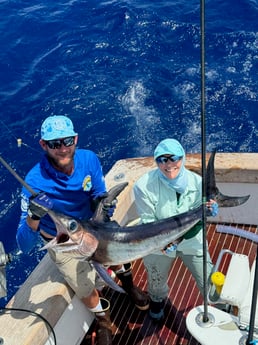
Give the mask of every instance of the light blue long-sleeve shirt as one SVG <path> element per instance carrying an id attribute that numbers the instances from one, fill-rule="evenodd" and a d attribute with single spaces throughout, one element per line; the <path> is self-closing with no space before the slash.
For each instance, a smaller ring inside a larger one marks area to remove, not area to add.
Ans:
<path id="1" fill-rule="evenodd" d="M 175 190 L 167 185 L 164 180 L 160 178 L 160 173 L 158 168 L 145 174 L 136 182 L 134 186 L 135 204 L 142 223 L 147 223 L 166 218 L 189 211 L 198 207 L 201 205 L 202 197 L 202 177 L 189 170 L 186 170 L 187 174 L 188 182 L 186 189 L 179 197 Z M 201 233 L 196 232 L 190 242 L 188 240 L 184 240 L 178 245 L 178 249 L 190 254 L 202 253 L 202 238 Z M 162 254 L 161 251 L 154 253 Z M 202 228 L 199 224 L 199 230 Z"/>

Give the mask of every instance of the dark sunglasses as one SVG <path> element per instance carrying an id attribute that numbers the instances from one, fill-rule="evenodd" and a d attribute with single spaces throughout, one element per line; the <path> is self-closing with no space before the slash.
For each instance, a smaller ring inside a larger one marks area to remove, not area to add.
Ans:
<path id="1" fill-rule="evenodd" d="M 168 161 L 175 162 L 176 162 L 182 159 L 182 157 L 174 155 L 172 157 L 172 155 L 170 156 L 161 156 L 156 159 L 156 162 L 162 164 L 164 164 L 168 162 Z"/>
<path id="2" fill-rule="evenodd" d="M 45 141 L 47 145 L 50 149 L 60 149 L 63 144 L 66 148 L 67 147 L 74 145 L 75 141 L 75 137 L 73 136 L 70 137 L 67 137 L 63 139 L 57 139 L 46 141 Z"/>

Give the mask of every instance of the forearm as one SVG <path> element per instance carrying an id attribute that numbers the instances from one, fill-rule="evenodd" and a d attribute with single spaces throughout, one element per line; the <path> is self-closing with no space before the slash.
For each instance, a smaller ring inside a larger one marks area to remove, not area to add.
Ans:
<path id="1" fill-rule="evenodd" d="M 37 231 L 39 226 L 40 220 L 35 220 L 28 216 L 26 218 L 27 225 L 35 232 Z"/>
<path id="2" fill-rule="evenodd" d="M 17 230 L 16 239 L 18 246 L 21 251 L 25 253 L 29 253 L 34 247 L 38 242 L 39 236 L 39 232 L 28 225 L 27 218 L 26 214 L 22 214 L 19 225 Z M 35 228 L 35 223 L 34 226 Z"/>

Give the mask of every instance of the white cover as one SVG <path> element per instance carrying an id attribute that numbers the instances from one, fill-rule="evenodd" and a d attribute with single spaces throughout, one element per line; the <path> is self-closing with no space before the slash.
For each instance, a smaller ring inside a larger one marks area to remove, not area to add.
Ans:
<path id="1" fill-rule="evenodd" d="M 247 292 L 249 286 L 250 276 L 250 271 L 249 260 L 247 256 L 242 254 L 234 253 L 231 258 L 231 259 L 226 275 L 225 282 L 222 288 L 221 294 L 220 295 L 220 299 L 231 305 L 235 306 L 240 307 Z"/>
<path id="2" fill-rule="evenodd" d="M 255 269 L 255 262 L 254 260 L 251 271 L 251 275 L 247 292 L 244 294 L 244 298 L 239 308 L 239 316 L 240 324 L 243 325 L 249 325 L 252 298 L 253 290 L 254 277 Z M 256 302 L 256 307 L 255 324 L 255 328 L 258 328 L 258 305 Z"/>

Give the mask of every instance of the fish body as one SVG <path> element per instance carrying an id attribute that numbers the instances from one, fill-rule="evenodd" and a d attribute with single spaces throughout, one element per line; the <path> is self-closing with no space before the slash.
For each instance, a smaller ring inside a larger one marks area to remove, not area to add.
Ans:
<path id="1" fill-rule="evenodd" d="M 125 263 L 141 258 L 157 250 L 164 248 L 167 244 L 172 242 L 183 236 L 187 232 L 196 224 L 199 222 L 202 216 L 202 207 L 182 214 L 165 219 L 160 220 L 151 223 L 125 227 L 121 227 L 115 222 L 99 223 L 92 220 L 79 222 L 67 216 L 62 215 L 49 211 L 49 214 L 57 226 L 57 230 L 62 228 L 62 236 L 66 235 L 69 241 L 56 240 L 50 242 L 43 248 L 53 247 L 57 250 L 70 253 L 70 254 L 79 258 L 87 258 L 106 265 L 113 265 Z M 73 234 L 74 228 L 76 222 L 76 230 Z M 72 243 L 76 243 L 75 247 Z"/>
<path id="2" fill-rule="evenodd" d="M 202 205 L 198 208 L 175 216 L 146 224 L 142 224 L 126 227 L 121 227 L 116 221 L 106 222 L 103 221 L 104 203 L 107 200 L 102 200 L 99 204 L 93 216 L 90 220 L 82 221 L 76 220 L 68 216 L 55 213 L 52 209 L 48 212 L 56 225 L 57 233 L 57 237 L 48 243 L 43 249 L 52 248 L 58 251 L 66 252 L 73 256 L 91 260 L 106 265 L 112 265 L 124 263 L 141 258 L 157 250 L 160 250 L 170 243 L 180 238 L 202 219 Z M 216 186 L 214 167 L 214 162 L 215 152 L 213 152 L 209 160 L 207 171 L 207 195 L 210 197 L 218 197 L 219 206 L 236 206 L 246 201 L 249 196 L 243 197 L 229 197 L 222 195 Z M 113 186 L 108 194 L 108 202 L 112 202 L 121 192 L 127 186 L 127 182 Z"/>
<path id="3" fill-rule="evenodd" d="M 202 206 L 194 210 L 175 216 L 169 218 L 146 224 L 140 224 L 135 226 L 121 227 L 117 228 L 117 224 L 112 226 L 112 222 L 106 227 L 97 232 L 95 236 L 99 236 L 99 244 L 92 258 L 95 261 L 109 264 L 110 265 L 118 263 L 126 263 L 143 257 L 163 248 L 168 244 L 180 238 L 194 226 L 199 222 L 202 216 Z"/>

